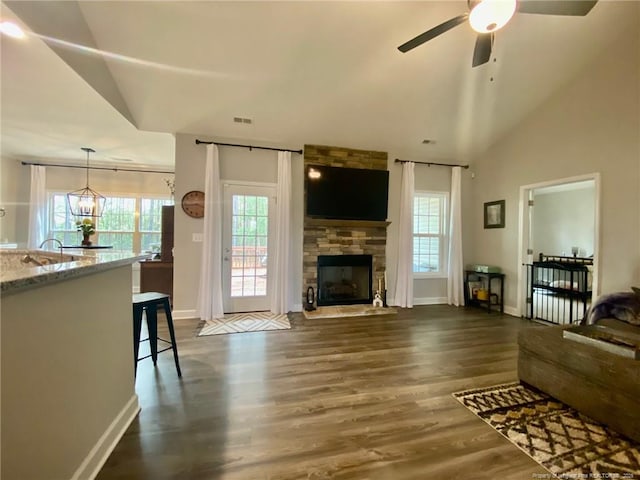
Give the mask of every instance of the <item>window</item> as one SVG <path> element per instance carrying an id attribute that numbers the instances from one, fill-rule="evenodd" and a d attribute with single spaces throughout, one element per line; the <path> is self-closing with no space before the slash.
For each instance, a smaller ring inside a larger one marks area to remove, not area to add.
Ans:
<path id="1" fill-rule="evenodd" d="M 95 243 L 105 245 L 112 245 L 114 249 L 121 250 L 134 251 L 135 216 L 136 214 L 136 198 L 124 197 L 107 197 L 106 199 L 102 217 L 96 218 L 96 226 Z M 135 251 L 140 251 L 139 246 Z"/>
<path id="2" fill-rule="evenodd" d="M 169 199 L 149 198 L 140 198 L 139 219 L 139 226 L 141 249 L 140 251 L 153 251 L 160 247 L 161 240 L 161 222 L 162 206 L 173 203 Z"/>
<path id="3" fill-rule="evenodd" d="M 172 204 L 172 199 L 159 197 L 153 198 L 130 196 L 108 196 L 106 200 L 102 217 L 96 218 L 96 234 L 92 236 L 92 243 L 103 245 L 111 245 L 114 249 L 138 252 L 153 251 L 159 247 L 161 240 L 161 220 L 162 206 Z M 80 245 L 81 234 L 76 231 L 75 221 L 82 217 L 75 217 L 70 213 L 65 193 L 55 193 L 50 194 L 49 208 L 50 212 L 49 236 L 58 239 L 65 245 Z"/>
<path id="4" fill-rule="evenodd" d="M 413 271 L 415 277 L 446 276 L 446 253 L 447 245 L 446 228 L 448 193 L 440 192 L 422 192 L 416 191 L 414 198 L 414 209 L 413 216 L 414 220 L 413 235 Z"/>
<path id="5" fill-rule="evenodd" d="M 267 289 L 267 251 L 268 229 L 268 197 L 251 195 L 234 195 L 232 197 L 232 258 L 231 281 L 231 297 L 260 296 L 266 295 Z"/>
<path id="6" fill-rule="evenodd" d="M 49 204 L 50 219 L 49 224 L 49 233 L 48 238 L 55 238 L 62 242 L 63 245 L 78 245 L 82 236 L 76 231 L 75 218 L 71 214 L 65 194 L 54 194 L 50 197 Z"/>

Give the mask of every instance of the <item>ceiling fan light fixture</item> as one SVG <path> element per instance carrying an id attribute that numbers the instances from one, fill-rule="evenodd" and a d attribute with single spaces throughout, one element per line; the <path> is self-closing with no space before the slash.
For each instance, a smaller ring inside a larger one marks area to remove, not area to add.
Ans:
<path id="1" fill-rule="evenodd" d="M 483 0 L 474 6 L 469 15 L 469 21 L 472 28 L 479 33 L 491 33 L 498 30 L 508 23 L 513 16 L 516 10 L 516 0 Z"/>

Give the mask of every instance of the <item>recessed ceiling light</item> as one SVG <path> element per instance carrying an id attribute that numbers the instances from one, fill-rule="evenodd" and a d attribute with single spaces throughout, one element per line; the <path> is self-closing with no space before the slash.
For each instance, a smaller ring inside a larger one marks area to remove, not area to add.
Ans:
<path id="1" fill-rule="evenodd" d="M 20 39 L 25 37 L 25 33 L 19 26 L 12 22 L 8 21 L 0 22 L 0 32 L 14 38 L 18 38 Z"/>

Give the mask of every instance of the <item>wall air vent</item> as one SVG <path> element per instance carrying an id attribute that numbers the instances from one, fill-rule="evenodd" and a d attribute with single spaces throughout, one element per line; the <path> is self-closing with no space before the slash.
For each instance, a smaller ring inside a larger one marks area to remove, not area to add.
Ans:
<path id="1" fill-rule="evenodd" d="M 233 119 L 234 123 L 252 124 L 253 123 L 252 119 L 248 118 L 238 117 L 234 117 Z"/>

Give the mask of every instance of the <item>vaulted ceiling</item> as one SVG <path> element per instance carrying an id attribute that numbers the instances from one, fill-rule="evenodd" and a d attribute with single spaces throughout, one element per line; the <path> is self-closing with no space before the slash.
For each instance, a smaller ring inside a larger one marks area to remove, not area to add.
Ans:
<path id="1" fill-rule="evenodd" d="M 118 164 L 171 165 L 174 160 L 174 133 L 187 133 L 240 142 L 300 148 L 305 142 L 390 151 L 405 158 L 466 161 L 500 139 L 550 95 L 568 83 L 623 30 L 638 27 L 638 2 L 601 0 L 585 18 L 518 14 L 497 34 L 491 62 L 471 69 L 475 34 L 466 23 L 403 55 L 397 46 L 445 20 L 468 11 L 467 1 L 381 2 L 274 2 L 4 1 L 1 17 L 13 19 L 30 33 L 25 41 L 2 37 L 2 157 L 50 161 L 83 159 L 82 145 L 95 148 L 97 160 Z M 235 117 L 250 119 L 252 123 L 235 123 Z"/>

